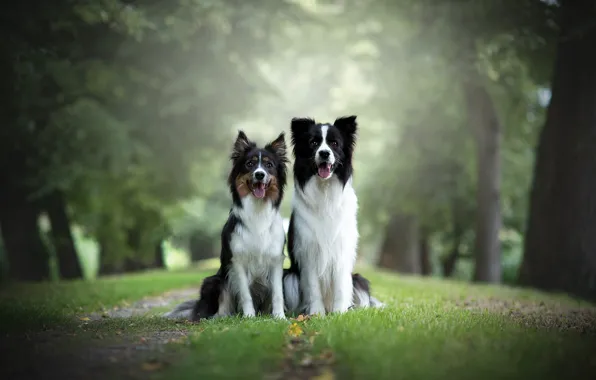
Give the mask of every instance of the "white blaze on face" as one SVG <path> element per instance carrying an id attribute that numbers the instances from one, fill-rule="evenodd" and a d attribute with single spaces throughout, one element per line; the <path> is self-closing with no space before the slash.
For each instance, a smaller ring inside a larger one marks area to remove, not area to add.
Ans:
<path id="1" fill-rule="evenodd" d="M 326 179 L 330 178 L 332 174 L 331 170 L 332 166 L 335 162 L 335 157 L 330 147 L 327 142 L 327 134 L 330 126 L 327 124 L 321 126 L 321 130 L 322 138 L 321 144 L 315 153 L 315 162 L 318 168 L 318 174 L 321 178 Z M 328 158 L 322 158 L 320 152 L 328 152 Z"/>
<path id="2" fill-rule="evenodd" d="M 252 178 L 253 176 L 253 182 L 252 191 L 254 196 L 258 198 L 264 198 L 266 191 L 266 186 L 269 181 L 269 175 L 267 171 L 263 168 L 262 159 L 262 154 L 259 152 L 258 166 L 253 173 Z"/>

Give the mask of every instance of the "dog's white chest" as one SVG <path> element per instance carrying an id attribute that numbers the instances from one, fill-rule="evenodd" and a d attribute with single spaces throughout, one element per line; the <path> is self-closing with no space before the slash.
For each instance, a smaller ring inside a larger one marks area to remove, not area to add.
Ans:
<path id="1" fill-rule="evenodd" d="M 319 275 L 335 267 L 343 265 L 353 266 L 356 256 L 356 248 L 358 240 L 357 217 L 357 198 L 350 180 L 344 187 L 336 176 L 324 182 L 317 177 L 311 177 L 302 190 L 297 189 L 294 201 L 294 220 L 296 232 L 294 247 L 301 265 L 312 267 L 317 271 Z"/>
<path id="2" fill-rule="evenodd" d="M 283 260 L 283 248 L 285 237 L 281 215 L 269 202 L 265 203 L 248 197 L 243 200 L 243 207 L 232 210 L 241 220 L 236 227 L 231 237 L 230 244 L 234 262 L 241 262 L 246 269 L 254 275 L 268 271 L 273 263 Z"/>

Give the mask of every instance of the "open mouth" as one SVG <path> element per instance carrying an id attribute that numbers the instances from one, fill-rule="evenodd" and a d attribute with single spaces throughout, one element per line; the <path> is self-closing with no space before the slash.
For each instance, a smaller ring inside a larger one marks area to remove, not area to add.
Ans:
<path id="1" fill-rule="evenodd" d="M 328 162 L 323 162 L 318 165 L 318 174 L 321 178 L 326 179 L 330 177 L 331 175 L 332 168 L 332 164 Z"/>
<path id="2" fill-rule="evenodd" d="M 252 192 L 255 197 L 261 199 L 265 197 L 267 188 L 268 188 L 268 184 L 267 184 L 263 182 L 257 182 L 252 184 L 250 187 Z"/>

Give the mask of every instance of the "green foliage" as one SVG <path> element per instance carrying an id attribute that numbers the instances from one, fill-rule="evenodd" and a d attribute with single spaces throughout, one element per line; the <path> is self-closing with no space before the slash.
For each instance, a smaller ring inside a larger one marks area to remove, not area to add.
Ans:
<path id="1" fill-rule="evenodd" d="M 351 105 L 362 113 L 375 114 L 375 123 L 382 128 L 369 128 L 361 138 L 376 139 L 376 143 L 365 151 L 359 146 L 360 169 L 371 173 L 359 189 L 362 206 L 360 216 L 364 239 L 373 240 L 381 233 L 391 214 L 402 212 L 414 214 L 419 218 L 426 234 L 437 235 L 442 242 L 436 246 L 442 256 L 451 248 L 453 224 L 457 222 L 466 233 L 474 229 L 476 179 L 475 144 L 473 138 L 474 127 L 467 124 L 464 101 L 460 93 L 462 83 L 472 69 L 478 69 L 487 80 L 486 85 L 496 106 L 504 129 L 502 155 L 503 166 L 501 198 L 505 230 L 510 229 L 523 233 L 527 207 L 527 196 L 533 163 L 533 151 L 538 128 L 542 125 L 544 111 L 538 104 L 538 90 L 548 80 L 553 54 L 556 29 L 553 25 L 552 7 L 541 2 L 523 1 L 510 3 L 483 1 L 410 2 L 390 3 L 371 0 L 366 2 L 350 2 L 342 9 L 340 17 L 345 24 L 357 23 L 358 27 L 349 35 L 356 46 L 372 45 L 374 49 L 350 51 L 349 55 L 357 58 L 369 81 L 374 83 L 374 93 L 363 106 L 358 99 Z"/>
<path id="2" fill-rule="evenodd" d="M 400 211 L 415 214 L 442 257 L 450 247 L 455 223 L 473 242 L 476 178 L 475 146 L 460 90 L 462 80 L 473 68 L 481 72 L 504 126 L 502 200 L 504 228 L 523 233 L 536 132 L 545 114 L 538 102 L 537 90 L 548 83 L 556 33 L 552 5 L 530 0 L 507 3 L 490 1 L 403 2 L 363 1 L 275 1 L 239 2 L 184 0 L 165 3 L 104 0 L 91 3 L 65 0 L 32 12 L 23 2 L 14 18 L 31 22 L 8 24 L 15 36 L 1 53 L 15 63 L 11 83 L 16 95 L 11 101 L 16 116 L 6 120 L 6 146 L 19 146 L 27 153 L 27 162 L 18 167 L 35 197 L 59 188 L 67 194 L 72 222 L 97 241 L 106 262 L 133 256 L 149 259 L 156 241 L 174 236 L 173 242 L 185 242 L 196 229 L 216 239 L 230 206 L 225 180 L 229 165 L 227 154 L 236 130 L 243 127 L 251 137 L 262 143 L 288 128 L 292 116 L 310 116 L 329 121 L 342 114 L 357 114 L 361 126 L 355 165 L 355 184 L 361 204 L 359 217 L 364 246 L 380 241 L 389 215 Z M 134 229 L 143 229 L 140 247 L 130 247 L 128 233 Z M 292 183 L 290 179 L 281 211 L 289 217 Z M 3 159 L 2 167 L 16 165 Z"/>
<path id="3" fill-rule="evenodd" d="M 21 144 L 28 153 L 26 171 L 20 170 L 33 196 L 40 197 L 57 188 L 66 192 L 75 222 L 99 241 L 103 260 L 111 261 L 134 255 L 146 255 L 157 242 L 171 233 L 169 214 L 179 201 L 194 197 L 203 201 L 221 189 L 220 178 L 227 159 L 219 153 L 228 147 L 229 141 L 225 128 L 243 117 L 254 103 L 254 94 L 271 95 L 273 90 L 256 72 L 257 61 L 270 52 L 270 38 L 287 17 L 299 17 L 298 8 L 290 3 L 266 0 L 235 6 L 223 1 L 179 1 L 168 3 L 139 2 L 133 5 L 117 0 L 104 0 L 94 3 L 62 1 L 49 16 L 43 13 L 18 14 L 29 21 L 26 28 L 14 27 L 16 52 L 2 52 L 13 57 L 16 95 L 12 101 L 18 112 L 14 120 L 7 120 L 9 142 Z M 132 248 L 127 241 L 127 230 L 142 229 L 141 247 Z"/>

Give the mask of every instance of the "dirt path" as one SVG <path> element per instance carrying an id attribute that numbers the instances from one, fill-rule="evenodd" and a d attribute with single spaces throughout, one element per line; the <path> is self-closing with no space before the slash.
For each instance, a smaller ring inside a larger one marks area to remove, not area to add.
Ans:
<path id="1" fill-rule="evenodd" d="M 198 288 L 188 288 L 169 291 L 158 296 L 151 297 L 147 297 L 124 307 L 117 307 L 99 312 L 85 314 L 83 315 L 93 320 L 99 320 L 107 317 L 112 318 L 129 318 L 135 316 L 141 316 L 146 314 L 155 308 L 172 307 L 181 302 L 198 296 L 199 290 Z"/>
<path id="2" fill-rule="evenodd" d="M 128 333 L 124 329 L 107 337 L 94 331 L 94 326 L 99 324 L 106 318 L 129 318 L 135 316 L 142 316 L 157 308 L 171 307 L 181 301 L 195 297 L 199 293 L 197 288 L 170 291 L 155 297 L 147 297 L 130 305 L 78 316 L 79 330 L 73 331 L 72 327 L 56 326 L 47 331 L 24 334 L 13 334 L 0 337 L 0 356 L 4 364 L 0 368 L 0 378 L 17 380 L 58 379 L 64 380 L 84 379 L 88 380 L 113 378 L 118 379 L 134 379 L 147 378 L 148 374 L 168 366 L 177 359 L 175 349 L 165 349 L 165 345 L 173 343 L 183 343 L 187 341 L 188 331 L 183 324 L 176 324 L 173 329 L 139 333 L 132 331 Z"/>

